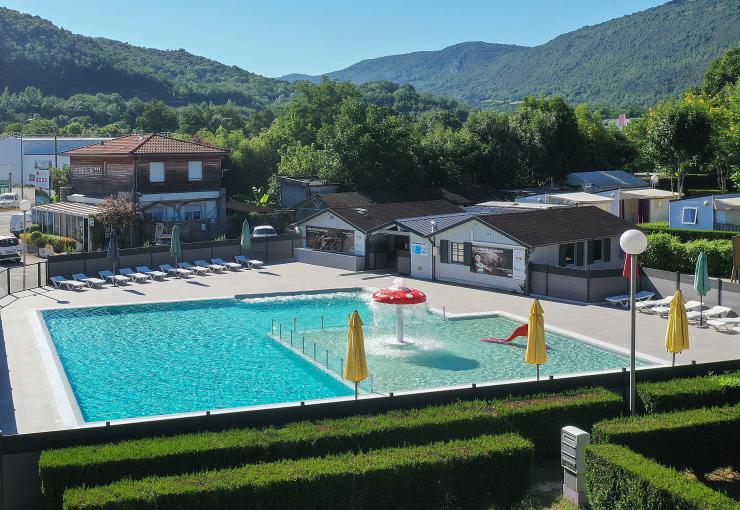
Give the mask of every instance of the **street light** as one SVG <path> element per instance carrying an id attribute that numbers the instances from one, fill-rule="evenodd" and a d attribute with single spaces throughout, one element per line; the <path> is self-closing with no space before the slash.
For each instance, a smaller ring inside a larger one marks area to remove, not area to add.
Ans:
<path id="1" fill-rule="evenodd" d="M 19 202 L 19 207 L 22 212 L 23 217 L 22 220 L 22 229 L 24 237 L 24 244 L 22 252 L 23 278 L 23 290 L 27 289 L 26 288 L 26 256 L 28 244 L 28 235 L 26 225 L 26 219 L 27 213 L 31 208 L 31 203 L 28 199 L 24 199 Z"/>
<path id="2" fill-rule="evenodd" d="M 637 281 L 637 257 L 647 249 L 647 239 L 643 232 L 633 229 L 623 232 L 620 238 L 620 245 L 623 251 L 630 256 L 630 303 L 631 325 L 630 360 L 629 403 L 630 414 L 634 415 L 636 411 L 636 376 L 635 372 L 636 344 L 636 317 L 635 300 Z"/>

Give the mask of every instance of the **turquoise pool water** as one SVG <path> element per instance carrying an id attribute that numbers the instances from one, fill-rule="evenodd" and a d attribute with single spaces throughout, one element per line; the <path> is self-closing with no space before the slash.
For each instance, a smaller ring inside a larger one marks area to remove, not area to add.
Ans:
<path id="1" fill-rule="evenodd" d="M 535 368 L 524 363 L 524 338 L 511 345 L 481 344 L 479 337 L 507 336 L 516 323 L 500 317 L 445 321 L 417 307 L 407 309 L 405 335 L 416 341 L 415 345 L 401 348 L 389 346 L 384 340 L 393 336 L 395 315 L 389 307 L 368 302 L 367 296 L 356 292 L 262 298 L 230 299 L 50 310 L 41 312 L 85 422 L 306 400 L 351 395 L 353 389 L 337 379 L 346 347 L 346 321 L 352 310 L 358 310 L 365 323 L 366 347 L 371 378 L 361 388 L 381 392 L 534 376 Z M 551 359 L 542 368 L 542 376 L 615 368 L 628 365 L 626 357 L 561 335 L 547 333 Z M 290 349 L 291 329 L 294 345 Z"/>

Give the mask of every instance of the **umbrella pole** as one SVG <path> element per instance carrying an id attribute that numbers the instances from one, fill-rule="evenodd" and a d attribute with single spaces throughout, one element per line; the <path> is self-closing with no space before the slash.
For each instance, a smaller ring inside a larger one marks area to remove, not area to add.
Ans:
<path id="1" fill-rule="evenodd" d="M 541 380 L 540 379 L 540 365 L 538 364 L 536 365 L 537 381 Z"/>
<path id="2" fill-rule="evenodd" d="M 703 297 L 704 296 L 700 295 L 700 326 L 702 326 L 703 320 Z"/>
<path id="3" fill-rule="evenodd" d="M 355 400 L 359 399 L 358 398 L 358 382 L 356 381 L 354 382 L 355 390 Z"/>
<path id="4" fill-rule="evenodd" d="M 674 351 L 672 354 L 672 366 L 675 367 L 675 357 L 676 355 Z"/>

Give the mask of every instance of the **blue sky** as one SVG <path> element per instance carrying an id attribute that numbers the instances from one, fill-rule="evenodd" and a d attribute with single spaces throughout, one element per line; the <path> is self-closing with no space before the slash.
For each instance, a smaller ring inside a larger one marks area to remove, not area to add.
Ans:
<path id="1" fill-rule="evenodd" d="M 73 32 L 93 36 L 102 36 L 143 46 L 170 49 L 179 48 L 267 76 L 279 76 L 293 72 L 319 74 L 343 68 L 363 59 L 413 51 L 439 49 L 460 42 L 477 40 L 530 46 L 544 43 L 560 34 L 662 4 L 663 0 L 333 0 L 207 0 L 126 0 L 122 2 L 95 0 L 0 0 L 0 5 L 43 17 Z"/>

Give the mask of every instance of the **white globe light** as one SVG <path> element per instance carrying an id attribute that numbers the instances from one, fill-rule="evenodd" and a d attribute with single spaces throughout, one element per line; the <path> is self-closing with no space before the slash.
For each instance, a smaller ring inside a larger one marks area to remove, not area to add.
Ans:
<path id="1" fill-rule="evenodd" d="M 31 204 L 29 200 L 28 200 L 25 199 L 20 201 L 19 206 L 20 210 L 25 211 L 27 211 L 31 209 Z"/>
<path id="2" fill-rule="evenodd" d="M 625 253 L 632 255 L 638 255 L 644 252 L 647 247 L 647 239 L 644 233 L 639 230 L 632 229 L 624 232 L 620 238 L 620 246 Z"/>

